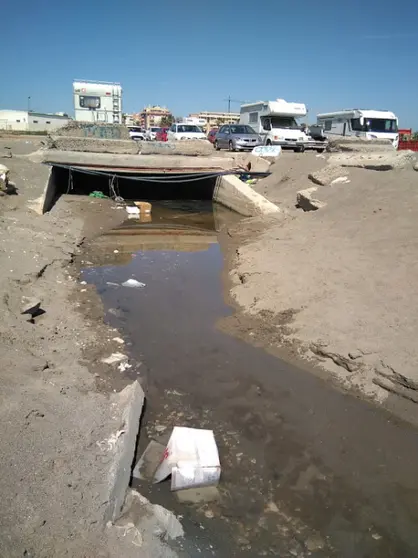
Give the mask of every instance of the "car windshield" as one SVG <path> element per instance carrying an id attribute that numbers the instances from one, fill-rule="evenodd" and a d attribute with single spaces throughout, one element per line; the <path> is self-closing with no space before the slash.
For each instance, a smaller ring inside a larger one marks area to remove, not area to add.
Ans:
<path id="1" fill-rule="evenodd" d="M 178 125 L 177 128 L 177 132 L 182 133 L 202 133 L 202 130 L 197 127 L 198 126 L 192 125 Z"/>
<path id="2" fill-rule="evenodd" d="M 234 125 L 230 126 L 230 132 L 233 134 L 256 134 L 256 133 L 250 126 L 238 125 Z"/>
<path id="3" fill-rule="evenodd" d="M 396 120 L 390 119 L 385 119 L 373 118 L 371 119 L 365 118 L 364 123 L 364 127 L 365 131 L 376 132 L 381 132 L 396 133 L 398 130 L 398 128 Z"/>
<path id="4" fill-rule="evenodd" d="M 296 129 L 300 128 L 300 126 L 295 119 L 296 118 L 290 117 L 283 117 L 277 116 L 275 117 L 271 117 L 271 123 L 272 129 Z"/>
<path id="5" fill-rule="evenodd" d="M 152 132 L 156 132 L 160 131 L 160 128 L 158 127 L 151 127 L 150 130 Z"/>
<path id="6" fill-rule="evenodd" d="M 141 133 L 142 131 L 142 129 L 138 127 L 132 127 L 128 129 L 130 130 L 128 131 L 132 132 L 136 132 Z"/>

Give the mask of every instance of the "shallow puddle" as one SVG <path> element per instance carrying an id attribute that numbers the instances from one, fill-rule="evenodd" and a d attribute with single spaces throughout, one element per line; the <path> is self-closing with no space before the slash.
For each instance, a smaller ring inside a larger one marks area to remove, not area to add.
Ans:
<path id="1" fill-rule="evenodd" d="M 132 219 L 97 240 L 85 256 L 93 265 L 82 270 L 83 279 L 96 286 L 105 304 L 108 322 L 120 329 L 131 344 L 131 355 L 141 362 L 139 373 L 147 388 L 147 404 L 140 444 L 141 451 L 151 438 L 165 443 L 173 426 L 180 425 L 213 429 L 218 444 L 222 467 L 219 502 L 195 507 L 179 504 L 166 483 L 160 485 L 138 484 L 140 491 L 154 503 L 159 503 L 183 516 L 191 555 L 227 557 L 288 556 L 388 557 L 418 555 L 418 541 L 415 527 L 418 516 L 416 465 L 418 461 L 417 435 L 414 429 L 393 420 L 379 409 L 337 391 L 314 376 L 220 331 L 216 326 L 218 320 L 233 312 L 224 302 L 221 278 L 223 259 L 217 239 L 217 229 L 239 217 L 208 202 L 160 202 L 153 205 L 152 217 L 140 222 Z M 145 285 L 131 288 L 120 286 L 130 278 Z"/>

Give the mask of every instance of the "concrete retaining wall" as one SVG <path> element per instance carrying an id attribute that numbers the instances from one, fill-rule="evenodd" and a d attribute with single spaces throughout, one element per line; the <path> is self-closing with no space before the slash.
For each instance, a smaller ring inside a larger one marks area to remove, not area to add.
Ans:
<path id="1" fill-rule="evenodd" d="M 140 151 L 143 155 L 150 154 L 171 155 L 200 156 L 214 156 L 214 149 L 211 143 L 207 140 L 185 141 L 157 142 L 140 142 Z"/>
<path id="2" fill-rule="evenodd" d="M 133 154 L 131 155 L 138 154 L 140 150 L 140 144 L 130 139 L 128 140 L 115 140 L 66 136 L 48 136 L 45 142 L 47 149 L 55 149 L 63 151 L 89 152 L 94 153 Z"/>
<path id="3" fill-rule="evenodd" d="M 269 201 L 263 196 L 255 191 L 248 185 L 243 182 L 234 175 L 218 177 L 215 189 L 213 200 L 245 216 L 254 216 L 262 214 L 272 214 L 281 212 L 279 207 Z"/>
<path id="4" fill-rule="evenodd" d="M 114 124 L 94 123 L 70 121 L 66 126 L 60 128 L 59 132 L 61 136 L 79 137 L 84 138 L 111 139 L 128 140 L 130 139 L 128 128 L 126 126 Z"/>

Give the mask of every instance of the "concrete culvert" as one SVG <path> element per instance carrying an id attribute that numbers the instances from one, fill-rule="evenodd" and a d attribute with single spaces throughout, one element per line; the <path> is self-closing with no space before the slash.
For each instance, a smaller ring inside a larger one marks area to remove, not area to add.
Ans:
<path id="1" fill-rule="evenodd" d="M 49 211 L 62 194 L 88 195 L 95 191 L 101 192 L 105 195 L 113 198 L 118 197 L 128 200 L 162 200 L 166 199 L 199 200 L 212 200 L 217 178 L 213 173 L 201 174 L 194 173 L 180 174 L 142 174 L 123 172 L 116 174 L 109 172 L 94 173 L 71 169 L 61 166 L 52 166 L 49 181 L 46 188 L 43 211 Z"/>

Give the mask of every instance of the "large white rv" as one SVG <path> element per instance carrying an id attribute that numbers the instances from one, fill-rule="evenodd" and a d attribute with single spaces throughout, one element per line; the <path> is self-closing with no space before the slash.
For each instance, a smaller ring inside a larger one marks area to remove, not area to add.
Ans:
<path id="1" fill-rule="evenodd" d="M 74 106 L 75 110 L 75 120 L 80 121 L 104 123 L 113 123 L 122 124 L 122 89 L 119 83 L 102 82 L 92 81 L 73 81 Z"/>
<path id="2" fill-rule="evenodd" d="M 391 140 L 395 149 L 397 149 L 399 141 L 398 124 L 398 119 L 394 113 L 389 111 L 358 109 L 347 109 L 336 112 L 319 114 L 317 116 L 317 125 L 322 127 L 326 136 L 333 135 L 353 136 L 362 137 L 369 140 L 376 139 L 387 139 Z"/>
<path id="3" fill-rule="evenodd" d="M 264 137 L 264 143 L 267 145 L 280 145 L 284 147 L 292 148 L 296 151 L 303 151 L 305 145 L 309 142 L 309 138 L 302 129 L 300 124 L 297 119 L 307 116 L 307 110 L 305 104 L 299 103 L 287 102 L 281 98 L 274 101 L 261 101 L 242 105 L 240 111 L 240 123 L 249 125 L 259 134 Z"/>

